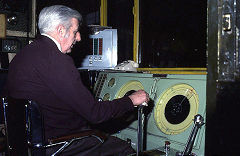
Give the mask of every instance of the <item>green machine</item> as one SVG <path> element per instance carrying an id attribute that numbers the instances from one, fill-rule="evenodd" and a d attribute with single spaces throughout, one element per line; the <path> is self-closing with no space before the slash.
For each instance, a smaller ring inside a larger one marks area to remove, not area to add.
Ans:
<path id="1" fill-rule="evenodd" d="M 198 114 L 202 116 L 205 121 L 206 114 L 206 75 L 166 74 L 155 74 L 131 72 L 104 71 L 99 73 L 98 78 L 94 87 L 94 93 L 96 98 L 104 100 L 113 100 L 130 94 L 134 91 L 141 89 L 143 89 L 148 92 L 151 99 L 148 105 L 143 108 L 144 119 L 143 128 L 143 142 L 144 150 L 151 150 L 156 149 L 164 152 L 167 141 L 169 148 L 168 155 L 176 155 L 177 152 L 183 152 L 186 147 L 189 137 L 194 127 L 194 117 Z M 138 124 L 136 112 L 135 113 L 131 113 L 116 121 L 111 123 L 115 123 L 115 127 L 120 127 L 112 134 L 131 143 L 133 148 L 137 149 L 138 141 Z M 199 128 L 193 144 L 191 152 L 199 156 L 204 156 L 205 140 L 205 124 Z"/>

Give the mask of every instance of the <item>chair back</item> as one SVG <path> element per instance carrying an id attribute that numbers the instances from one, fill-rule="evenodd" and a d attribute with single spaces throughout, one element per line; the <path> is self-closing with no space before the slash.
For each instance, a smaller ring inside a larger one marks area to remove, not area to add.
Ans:
<path id="1" fill-rule="evenodd" d="M 45 150 L 46 149 L 42 148 L 44 144 L 44 133 L 43 122 L 41 112 L 36 102 L 27 100 L 25 99 L 17 99 L 12 97 L 3 98 L 4 117 L 6 130 L 8 149 L 9 156 L 17 156 L 21 155 L 26 156 L 30 154 L 31 152 L 31 156 L 44 156 L 45 154 Z"/>
<path id="2" fill-rule="evenodd" d="M 28 104 L 28 110 L 27 108 L 28 114 L 28 118 L 29 120 L 27 122 L 29 128 L 27 132 L 28 132 L 27 137 L 28 144 L 30 147 L 32 156 L 45 156 L 46 151 L 44 146 L 45 146 L 44 130 L 43 117 L 43 116 L 40 109 L 38 104 L 34 101 L 30 100 Z"/>

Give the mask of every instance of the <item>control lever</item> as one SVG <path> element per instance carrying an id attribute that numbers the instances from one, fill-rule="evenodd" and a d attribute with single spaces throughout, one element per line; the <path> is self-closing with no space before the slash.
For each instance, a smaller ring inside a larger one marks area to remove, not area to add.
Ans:
<path id="1" fill-rule="evenodd" d="M 186 155 L 191 155 L 192 150 L 195 139 L 198 131 L 204 123 L 204 121 L 203 117 L 199 114 L 198 114 L 194 116 L 194 125 L 190 135 L 188 139 L 187 144 L 185 148 L 183 153 L 181 154 L 185 156 Z"/>
<path id="2" fill-rule="evenodd" d="M 137 156 L 138 156 L 139 153 L 142 152 L 143 152 L 143 137 L 144 133 L 143 135 L 144 131 L 143 133 L 144 121 L 144 115 L 143 110 L 144 106 L 148 106 L 149 105 L 145 102 L 139 106 L 138 109 L 138 121 L 137 134 Z"/>

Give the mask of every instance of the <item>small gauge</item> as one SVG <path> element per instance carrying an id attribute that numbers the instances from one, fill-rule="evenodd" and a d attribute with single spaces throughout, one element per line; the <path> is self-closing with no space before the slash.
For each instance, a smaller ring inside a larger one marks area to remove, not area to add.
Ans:
<path id="1" fill-rule="evenodd" d="M 107 93 L 103 96 L 103 101 L 108 101 L 110 99 L 110 95 L 111 94 Z"/>
<path id="2" fill-rule="evenodd" d="M 111 78 L 109 82 L 108 81 L 108 86 L 110 87 L 114 87 L 113 86 L 115 83 L 115 78 Z"/>

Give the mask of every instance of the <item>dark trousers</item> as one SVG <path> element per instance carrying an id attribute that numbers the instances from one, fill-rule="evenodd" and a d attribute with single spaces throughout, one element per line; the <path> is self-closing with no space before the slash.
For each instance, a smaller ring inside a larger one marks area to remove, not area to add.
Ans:
<path id="1" fill-rule="evenodd" d="M 59 155 L 64 156 L 125 156 L 131 154 L 135 152 L 134 150 L 129 143 L 116 137 L 111 136 L 103 143 L 101 143 L 97 138 L 93 137 L 84 138 L 84 139 L 77 141 L 68 146 L 66 150 L 65 150 Z M 58 149 L 56 148 L 52 148 L 47 150 L 47 156 L 51 155 L 53 153 Z"/>

